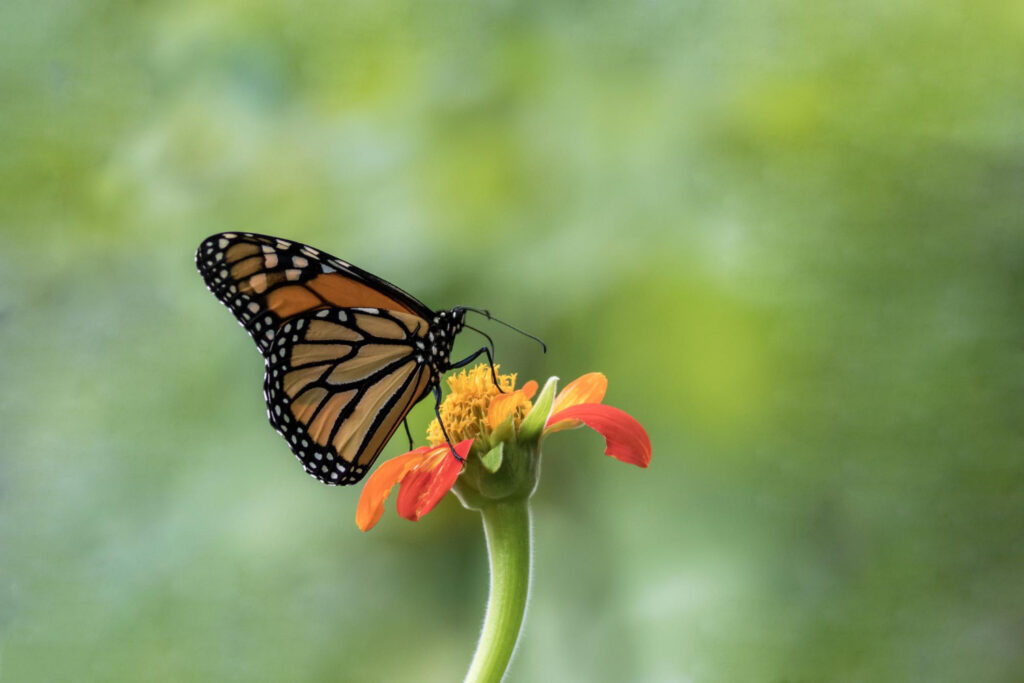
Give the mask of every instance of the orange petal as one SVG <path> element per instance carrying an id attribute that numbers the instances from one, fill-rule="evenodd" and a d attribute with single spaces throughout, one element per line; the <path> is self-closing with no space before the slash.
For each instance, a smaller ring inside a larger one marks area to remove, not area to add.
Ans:
<path id="1" fill-rule="evenodd" d="M 559 393 L 554 402 L 552 410 L 556 412 L 568 407 L 585 403 L 600 403 L 603 399 L 607 389 L 607 379 L 601 372 L 592 372 L 583 375 L 566 385 Z"/>
<path id="2" fill-rule="evenodd" d="M 530 380 L 518 391 L 522 392 L 527 400 L 531 400 L 536 393 L 538 389 L 538 383 L 534 380 Z"/>
<path id="3" fill-rule="evenodd" d="M 519 401 L 518 392 L 514 392 L 507 394 L 500 394 L 491 399 L 488 409 L 487 420 L 489 429 L 493 430 L 514 412 L 515 408 Z"/>
<path id="4" fill-rule="evenodd" d="M 545 431 L 550 432 L 578 427 L 581 423 L 577 420 L 567 421 L 555 420 L 554 416 L 561 411 L 570 407 L 583 404 L 600 404 L 604 397 L 607 389 L 607 379 L 602 373 L 592 372 L 581 376 L 564 387 L 555 399 L 552 408 L 552 415 L 547 421 Z"/>
<path id="5" fill-rule="evenodd" d="M 408 472 L 421 463 L 432 447 L 424 446 L 385 462 L 368 478 L 364 486 L 357 506 L 356 521 L 358 527 L 365 532 L 372 528 L 381 518 L 384 508 L 384 503 L 394 486 L 406 476 Z"/>
<path id="6" fill-rule="evenodd" d="M 537 381 L 530 380 L 520 389 L 510 393 L 497 395 L 493 397 L 488 407 L 488 413 L 487 420 L 489 429 L 494 430 L 512 414 L 518 406 L 523 404 L 534 396 L 538 388 Z"/>
<path id="7" fill-rule="evenodd" d="M 512 414 L 513 414 L 516 408 L 524 399 L 520 391 L 498 395 L 491 399 L 488 409 L 487 421 L 489 429 L 493 430 Z"/>
<path id="8" fill-rule="evenodd" d="M 464 464 L 450 454 L 447 443 L 432 449 L 428 456 L 403 479 L 396 505 L 399 515 L 409 520 L 416 521 L 429 512 L 444 496 L 452 488 Z M 455 451 L 462 459 L 466 458 L 473 443 L 473 439 L 466 439 L 455 446 Z"/>
<path id="9" fill-rule="evenodd" d="M 646 468 L 650 462 L 652 454 L 650 439 L 643 427 L 632 416 L 617 408 L 601 404 L 582 404 L 567 408 L 555 414 L 550 418 L 549 423 L 557 423 L 564 420 L 579 420 L 604 436 L 606 443 L 605 453 L 623 462 Z"/>

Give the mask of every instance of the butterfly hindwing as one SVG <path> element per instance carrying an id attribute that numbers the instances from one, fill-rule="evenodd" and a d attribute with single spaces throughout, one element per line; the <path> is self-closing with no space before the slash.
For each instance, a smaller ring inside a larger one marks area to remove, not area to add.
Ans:
<path id="1" fill-rule="evenodd" d="M 270 422 L 280 432 L 309 473 L 327 484 L 352 484 L 362 478 L 414 404 L 428 392 L 434 377 L 426 360 L 426 339 L 430 331 L 429 321 L 410 313 L 362 307 L 356 308 L 323 309 L 287 320 L 280 328 L 266 356 L 265 394 Z"/>
<path id="2" fill-rule="evenodd" d="M 280 238 L 250 233 L 223 233 L 206 238 L 196 253 L 197 266 L 208 287 L 221 302 L 225 304 L 250 334 L 265 355 L 272 347 L 278 328 L 287 320 L 324 307 L 372 307 L 407 313 L 429 320 L 432 313 L 424 304 L 395 286 L 344 261 L 312 247 Z"/>

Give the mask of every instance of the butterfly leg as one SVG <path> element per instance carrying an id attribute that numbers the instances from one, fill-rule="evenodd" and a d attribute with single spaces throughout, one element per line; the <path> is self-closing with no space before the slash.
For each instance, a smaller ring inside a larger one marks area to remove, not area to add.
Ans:
<path id="1" fill-rule="evenodd" d="M 407 419 L 403 419 L 403 424 L 408 438 L 409 444 L 409 449 L 411 452 L 414 448 L 414 441 L 410 431 Z"/>
<path id="2" fill-rule="evenodd" d="M 466 358 L 449 365 L 449 370 L 463 367 L 472 362 L 482 354 L 486 355 L 491 371 L 493 384 L 498 388 L 500 393 L 507 393 L 501 387 L 498 380 L 495 368 L 493 357 L 490 349 L 486 346 L 479 349 Z"/>
<path id="3" fill-rule="evenodd" d="M 433 393 L 435 400 L 435 412 L 440 426 L 451 453 L 459 462 L 464 462 L 464 458 L 460 457 L 456 452 L 449 436 L 445 428 L 444 423 L 440 414 L 441 394 L 439 385 L 435 384 L 433 387 Z"/>

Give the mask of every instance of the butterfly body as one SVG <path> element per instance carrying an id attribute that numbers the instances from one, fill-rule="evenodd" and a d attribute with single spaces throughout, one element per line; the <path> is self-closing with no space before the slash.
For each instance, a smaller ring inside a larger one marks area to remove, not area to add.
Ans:
<path id="1" fill-rule="evenodd" d="M 264 394 L 271 424 L 285 439 L 308 473 L 329 485 L 353 484 L 362 478 L 413 406 L 429 392 L 439 396 L 439 378 L 452 366 L 450 355 L 455 336 L 463 328 L 465 311 L 459 308 L 436 312 L 393 285 L 315 248 L 283 239 L 249 233 L 224 233 L 205 239 L 196 255 L 197 266 L 211 292 L 232 311 L 239 323 L 251 334 L 265 360 Z M 487 350 L 481 349 L 458 367 Z"/>

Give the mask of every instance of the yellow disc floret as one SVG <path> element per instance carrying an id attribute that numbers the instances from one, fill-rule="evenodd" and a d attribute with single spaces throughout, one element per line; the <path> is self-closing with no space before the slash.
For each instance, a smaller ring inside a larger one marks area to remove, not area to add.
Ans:
<path id="1" fill-rule="evenodd" d="M 489 437 L 488 413 L 492 400 L 500 396 L 509 396 L 514 391 L 516 374 L 497 374 L 501 391 L 495 386 L 490 365 L 482 364 L 447 377 L 450 392 L 441 403 L 440 413 L 449 436 L 453 443 L 480 436 Z M 515 403 L 513 421 L 517 428 L 532 406 L 531 401 L 521 394 L 511 398 Z M 445 437 L 436 419 L 429 424 L 428 438 L 432 446 L 436 446 L 445 443 Z M 496 374 L 500 366 L 495 365 Z"/>

